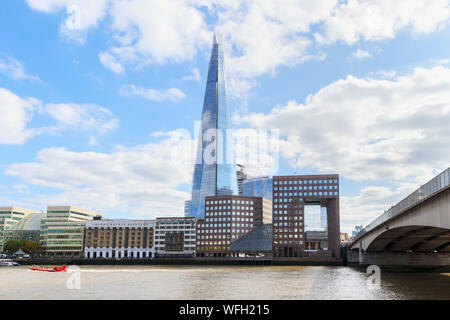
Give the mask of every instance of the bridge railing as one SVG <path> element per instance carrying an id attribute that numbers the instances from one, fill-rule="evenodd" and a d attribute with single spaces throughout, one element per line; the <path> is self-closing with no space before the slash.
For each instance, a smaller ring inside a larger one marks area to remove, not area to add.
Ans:
<path id="1" fill-rule="evenodd" d="M 355 237 L 352 243 L 366 233 L 372 230 L 381 224 L 404 212 L 410 208 L 414 206 L 444 189 L 450 186 L 450 167 L 436 177 L 435 177 L 408 196 L 402 200 L 383 214 L 373 221 L 360 231 Z"/>

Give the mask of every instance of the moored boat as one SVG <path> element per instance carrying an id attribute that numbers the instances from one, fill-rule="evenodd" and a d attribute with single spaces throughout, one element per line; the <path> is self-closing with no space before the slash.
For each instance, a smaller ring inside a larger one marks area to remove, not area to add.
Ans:
<path id="1" fill-rule="evenodd" d="M 0 267 L 3 266 L 7 267 L 20 266 L 20 264 L 16 262 L 15 262 L 11 259 L 0 259 Z"/>
<path id="2" fill-rule="evenodd" d="M 55 266 L 52 268 L 43 268 L 36 266 L 29 267 L 30 270 L 34 271 L 51 272 L 65 272 L 67 271 L 66 268 L 68 266 L 64 265 L 62 266 Z"/>

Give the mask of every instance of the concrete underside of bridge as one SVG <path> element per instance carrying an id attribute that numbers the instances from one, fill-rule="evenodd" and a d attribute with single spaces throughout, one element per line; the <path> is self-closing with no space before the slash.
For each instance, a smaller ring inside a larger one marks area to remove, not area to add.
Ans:
<path id="1" fill-rule="evenodd" d="M 347 259 L 350 263 L 386 265 L 443 266 L 450 266 L 450 188 L 447 189 L 420 204 L 372 230 L 350 246 Z"/>

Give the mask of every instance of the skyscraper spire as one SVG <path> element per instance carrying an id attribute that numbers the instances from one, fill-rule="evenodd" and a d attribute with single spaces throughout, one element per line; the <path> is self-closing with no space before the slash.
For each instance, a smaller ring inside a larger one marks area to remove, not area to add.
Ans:
<path id="1" fill-rule="evenodd" d="M 213 45 L 209 67 L 204 100 L 201 123 L 202 121 L 201 130 L 199 137 L 196 161 L 194 171 L 192 190 L 192 199 L 186 215 L 200 218 L 204 218 L 204 202 L 206 196 L 212 196 L 220 194 L 238 194 L 237 184 L 236 171 L 230 113 L 227 98 L 227 90 L 225 68 L 221 42 L 219 37 L 214 33 Z"/>

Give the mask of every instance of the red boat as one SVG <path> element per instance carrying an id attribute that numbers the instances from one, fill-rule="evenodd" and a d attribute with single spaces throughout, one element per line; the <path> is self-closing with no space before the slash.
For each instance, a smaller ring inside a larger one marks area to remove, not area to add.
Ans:
<path id="1" fill-rule="evenodd" d="M 52 272 L 65 272 L 67 271 L 66 268 L 68 266 L 64 265 L 62 266 L 55 266 L 52 268 L 42 268 L 35 266 L 29 267 L 29 269 L 35 271 Z"/>

